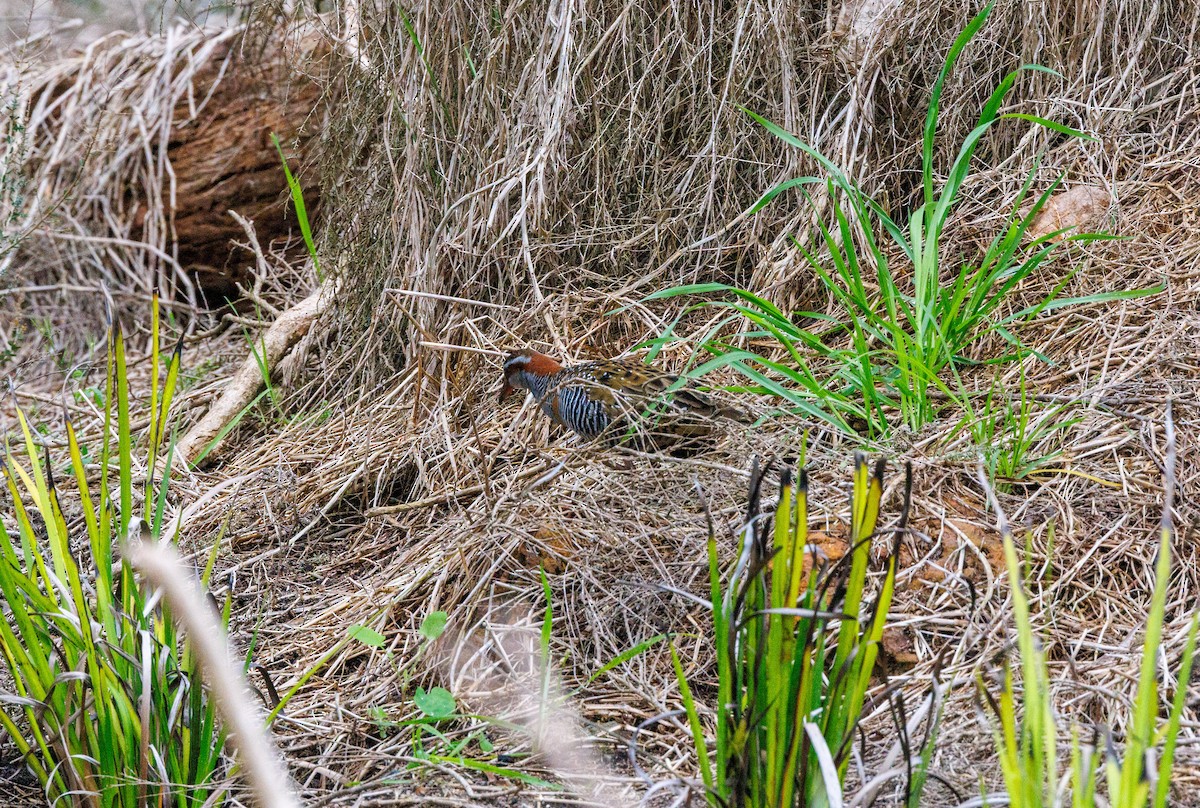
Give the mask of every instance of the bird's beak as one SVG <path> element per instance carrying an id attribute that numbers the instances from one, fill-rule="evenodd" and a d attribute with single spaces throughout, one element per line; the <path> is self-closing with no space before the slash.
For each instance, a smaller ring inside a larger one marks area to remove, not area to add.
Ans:
<path id="1" fill-rule="evenodd" d="M 506 382 L 499 394 L 499 402 L 502 403 L 511 395 L 516 391 L 516 388 Z"/>

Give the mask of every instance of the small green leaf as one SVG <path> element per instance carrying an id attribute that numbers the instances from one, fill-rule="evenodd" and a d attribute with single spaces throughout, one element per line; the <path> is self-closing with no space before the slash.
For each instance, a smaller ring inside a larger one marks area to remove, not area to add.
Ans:
<path id="1" fill-rule="evenodd" d="M 485 736 L 481 735 L 478 740 L 479 750 L 486 754 L 491 754 L 494 750 L 494 746 L 490 740 Z"/>
<path id="2" fill-rule="evenodd" d="M 385 644 L 386 640 L 383 634 L 375 630 L 365 626 L 355 624 L 350 627 L 347 633 L 350 638 L 358 641 L 368 646 L 376 648 L 382 648 Z"/>
<path id="3" fill-rule="evenodd" d="M 413 700 L 418 709 L 427 716 L 434 719 L 444 719 L 454 715 L 456 707 L 455 699 L 449 691 L 441 687 L 435 687 L 427 692 L 419 686 Z"/>
<path id="4" fill-rule="evenodd" d="M 444 611 L 434 611 L 425 617 L 419 629 L 420 636 L 432 641 L 437 639 L 444 633 L 448 619 L 448 614 Z"/>

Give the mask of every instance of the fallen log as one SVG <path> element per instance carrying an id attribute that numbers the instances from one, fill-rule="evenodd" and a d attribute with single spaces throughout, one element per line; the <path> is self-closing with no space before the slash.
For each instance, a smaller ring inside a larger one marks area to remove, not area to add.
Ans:
<path id="1" fill-rule="evenodd" d="M 0 64 L 0 96 L 14 100 L 0 113 L 0 128 L 23 134 L 2 155 L 5 169 L 18 171 L 26 192 L 2 195 L 6 240 L 19 247 L 3 258 L 0 275 L 11 263 L 27 277 L 111 282 L 178 290 L 214 303 L 236 295 L 236 284 L 246 281 L 254 256 L 235 243 L 243 234 L 230 209 L 253 221 L 265 247 L 298 233 L 282 165 L 271 135 L 280 138 L 293 171 L 302 174 L 318 131 L 313 113 L 322 95 L 324 57 L 331 51 L 327 39 L 315 29 L 263 37 L 241 26 L 224 30 L 171 29 L 159 36 L 109 35 L 91 44 L 84 52 L 51 62 Z M 304 188 L 311 217 L 319 204 L 319 188 L 311 181 Z M 303 245 L 295 244 L 296 257 L 303 255 Z"/>
<path id="2" fill-rule="evenodd" d="M 299 63 L 287 58 L 285 48 L 269 52 L 264 63 L 234 57 L 224 78 L 201 76 L 200 87 L 210 82 L 215 94 L 202 113 L 189 118 L 184 103 L 177 107 L 168 154 L 178 182 L 174 211 L 174 228 L 179 240 L 179 262 L 193 273 L 201 289 L 209 296 L 235 296 L 235 284 L 247 282 L 251 255 L 237 243 L 243 228 L 227 213 L 232 209 L 253 222 L 264 247 L 299 233 L 279 155 L 271 138 L 275 134 L 283 145 L 293 166 L 308 164 L 314 131 L 305 125 L 319 101 L 322 87 L 299 67 L 319 60 L 321 39 L 315 35 L 302 44 Z M 319 206 L 319 188 L 312 182 L 304 189 L 310 216 Z M 294 244 L 297 257 L 303 254 L 303 244 Z"/>

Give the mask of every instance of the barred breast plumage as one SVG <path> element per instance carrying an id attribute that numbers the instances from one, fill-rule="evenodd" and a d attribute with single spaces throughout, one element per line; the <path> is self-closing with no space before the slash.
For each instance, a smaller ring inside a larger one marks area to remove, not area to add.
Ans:
<path id="1" fill-rule="evenodd" d="M 556 423 L 589 439 L 605 435 L 614 441 L 636 436 L 641 444 L 646 437 L 675 439 L 700 436 L 711 431 L 713 417 L 740 417 L 741 413 L 715 404 L 678 376 L 630 358 L 595 361 L 566 367 L 544 354 L 526 350 L 511 354 L 505 364 L 505 386 L 501 393 L 501 401 L 517 389 L 527 389 L 533 394 L 544 414 Z"/>

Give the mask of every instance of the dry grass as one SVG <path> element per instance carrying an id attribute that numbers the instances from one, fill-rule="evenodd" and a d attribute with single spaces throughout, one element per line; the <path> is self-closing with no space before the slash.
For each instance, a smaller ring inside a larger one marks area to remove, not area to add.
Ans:
<path id="1" fill-rule="evenodd" d="M 211 98 L 211 92 L 197 95 L 193 80 L 215 53 L 231 59 L 228 43 L 240 33 L 235 27 L 219 34 L 180 26 L 162 37 L 137 37 L 118 32 L 92 42 L 82 54 L 46 64 L 35 58 L 50 47 L 36 41 L 16 43 L 0 80 L 0 95 L 8 101 L 3 122 L 7 137 L 3 161 L 7 178 L 23 183 L 18 193 L 5 194 L 2 274 L 18 259 L 28 274 L 30 261 L 62 269 L 56 279 L 65 284 L 92 285 L 102 279 L 114 287 L 147 294 L 156 286 L 196 299 L 191 279 L 170 253 L 176 181 L 166 157 L 176 106 L 185 102 L 195 116 Z"/>
<path id="2" fill-rule="evenodd" d="M 734 429 L 706 454 L 687 460 L 600 452 L 552 433 L 532 407 L 496 409 L 500 353 L 527 343 L 573 359 L 616 354 L 659 332 L 677 310 L 637 303 L 650 290 L 697 279 L 743 284 L 810 309 L 829 305 L 783 240 L 812 214 L 795 196 L 749 218 L 741 214 L 777 181 L 813 171 L 738 111 L 746 105 L 821 147 L 897 210 L 914 202 L 925 99 L 947 45 L 975 9 L 959 3 L 847 3 L 841 15 L 798 3 L 624 5 L 541 1 L 500 7 L 419 2 L 408 11 L 418 48 L 394 6 L 362 6 L 363 38 L 329 88 L 328 142 L 322 169 L 322 263 L 343 275 L 344 300 L 282 386 L 284 411 L 250 416 L 208 467 L 180 482 L 181 506 L 222 487 L 191 519 L 187 543 L 201 554 L 226 527 L 221 563 L 236 599 L 235 623 L 281 690 L 317 665 L 359 623 L 383 632 L 390 655 L 354 642 L 338 650 L 308 681 L 276 725 L 295 776 L 313 805 L 405 804 L 438 798 L 493 804 L 548 804 L 559 795 L 445 766 L 414 774 L 411 734 L 377 727 L 373 711 L 410 718 L 416 683 L 446 685 L 470 708 L 501 714 L 522 709 L 495 701 L 521 660 L 505 660 L 514 626 L 535 633 L 543 605 L 538 565 L 546 567 L 554 599 L 553 655 L 567 691 L 622 651 L 661 632 L 675 631 L 701 698 L 711 695 L 712 667 L 697 606 L 661 587 L 704 592 L 704 519 L 693 484 L 704 489 L 722 526 L 737 524 L 750 455 L 795 456 L 806 422 L 779 418 L 751 432 Z M 1088 6 L 1041 0 L 1000 7 L 950 81 L 941 139 L 944 166 L 998 78 L 1021 63 L 1040 62 L 1064 74 L 1022 79 L 1015 104 L 1098 135 L 1088 145 L 1007 123 L 988 136 L 955 227 L 962 252 L 987 238 L 1041 149 L 1041 183 L 1065 171 L 1068 185 L 1100 184 L 1115 196 L 1107 226 L 1129 240 L 1094 244 L 1071 258 L 1081 263 L 1071 294 L 1166 284 L 1156 298 L 1053 312 L 1022 333 L 1054 362 L 1026 364 L 1029 384 L 1047 399 L 1075 401 L 1083 420 L 1065 435 L 1066 458 L 1003 503 L 1015 523 L 1031 524 L 1034 616 L 1048 641 L 1062 715 L 1120 724 L 1133 690 L 1152 575 L 1166 399 L 1174 397 L 1180 438 L 1179 557 L 1163 656 L 1175 663 L 1200 580 L 1194 536 L 1200 480 L 1195 379 L 1200 371 L 1200 97 L 1195 3 L 1107 0 Z M 948 713 L 934 766 L 968 797 L 996 777 L 987 727 L 975 717 L 973 676 L 1009 647 L 1007 593 L 969 443 L 947 440 L 956 419 L 952 416 L 876 449 L 915 461 L 914 536 L 893 615 L 918 662 L 892 668 L 917 700 L 938 655 L 947 649 Z M 680 703 L 666 648 L 657 646 L 586 686 L 568 702 L 604 766 L 573 797 L 605 804 L 640 800 L 647 788 L 620 758 L 634 725 Z M 808 450 L 820 520 L 840 529 L 851 443 L 815 429 Z M 209 368 L 184 399 L 185 418 L 196 419 L 223 376 L 245 352 L 244 338 L 227 333 L 197 342 L 184 365 Z M 27 260 L 62 263 L 94 282 L 97 265 L 121 291 L 143 290 L 170 265 L 90 263 L 48 238 Z M 639 762 L 657 781 L 694 772 L 683 727 L 666 722 L 641 735 Z M 1177 804 L 1197 804 L 1200 716 L 1189 708 L 1179 754 Z M 894 744 L 894 732 L 882 706 L 870 720 L 858 781 L 871 779 Z M 449 612 L 454 637 L 414 661 L 422 618 L 438 608 Z M 533 749 L 527 734 L 495 733 L 496 751 L 518 756 Z M 55 399 L 62 377 L 28 378 L 19 393 Z M 1056 280 L 1046 275 L 1022 293 L 1034 300 Z M 882 27 L 852 8 L 882 8 Z M 931 784 L 931 805 L 956 802 Z M 693 317 L 680 331 L 699 334 L 705 324 Z M 537 754 L 520 767 L 538 772 Z"/>

